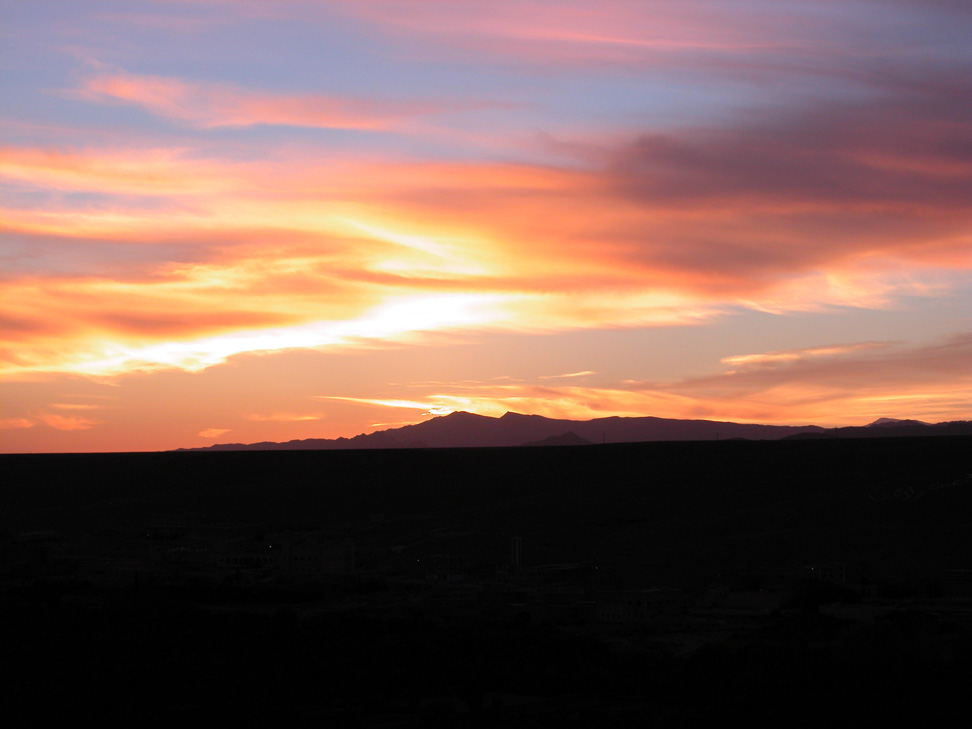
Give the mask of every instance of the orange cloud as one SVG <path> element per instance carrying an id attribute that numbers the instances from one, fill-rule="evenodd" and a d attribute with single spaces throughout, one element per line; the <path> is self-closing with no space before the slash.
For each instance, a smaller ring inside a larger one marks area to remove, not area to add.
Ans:
<path id="1" fill-rule="evenodd" d="M 40 413 L 35 417 L 43 423 L 54 429 L 65 431 L 86 430 L 94 427 L 102 423 L 103 421 L 84 418 L 76 416 L 66 416 L 50 413 Z"/>
<path id="2" fill-rule="evenodd" d="M 430 402 L 424 402 L 400 399 L 388 399 L 360 398 L 341 396 L 318 396 L 318 399 L 327 400 L 336 400 L 361 404 L 395 408 L 400 408 L 420 410 L 425 414 L 437 416 L 445 415 L 460 409 L 459 405 L 468 404 L 472 401 L 465 398 L 450 396 L 433 396 Z"/>
<path id="3" fill-rule="evenodd" d="M 0 419 L 0 429 L 25 429 L 34 427 L 35 423 L 34 421 L 24 418 L 9 418 L 5 419 Z"/>
<path id="4" fill-rule="evenodd" d="M 217 438 L 226 433 L 231 431 L 230 429 L 212 428 L 201 430 L 198 434 L 199 437 L 210 439 Z"/>
<path id="5" fill-rule="evenodd" d="M 794 350 L 795 358 L 769 355 L 728 358 L 738 368 L 718 374 L 665 383 L 627 383 L 622 386 L 539 386 L 527 383 L 496 385 L 487 383 L 440 387 L 417 399 L 331 397 L 364 405 L 409 409 L 437 415 L 462 410 L 495 417 L 509 411 L 580 420 L 613 416 L 626 417 L 651 416 L 784 424 L 859 425 L 883 416 L 910 417 L 934 422 L 967 418 L 972 408 L 972 335 L 962 335 L 937 344 L 909 348 L 890 343 L 863 343 Z"/>
<path id="6" fill-rule="evenodd" d="M 962 152 L 972 128 L 960 103 L 921 104 L 923 91 L 909 88 L 850 108 L 824 104 L 806 110 L 768 113 L 759 122 L 630 137 L 624 141 L 587 140 L 581 159 L 558 165 L 334 159 L 292 153 L 270 160 L 237 163 L 179 150 L 68 152 L 7 149 L 3 168 L 20 190 L 49 191 L 49 203 L 5 210 L 6 228 L 30 239 L 59 236 L 72 240 L 72 257 L 94 257 L 105 241 L 140 249 L 133 265 L 120 273 L 103 273 L 97 263 L 77 263 L 78 273 L 20 275 L 15 260 L 0 287 L 12 336 L 1 353 L 4 375 L 62 370 L 104 375 L 142 368 L 203 368 L 244 352 L 327 346 L 372 346 L 445 332 L 461 334 L 486 330 L 545 332 L 574 328 L 690 325 L 713 321 L 735 306 L 774 312 L 821 310 L 836 306 L 889 307 L 901 295 L 937 296 L 972 271 L 972 242 L 969 238 L 972 169 Z M 103 204 L 73 203 L 52 191 L 82 191 L 105 196 Z M 151 98 L 165 98 L 171 83 L 148 85 Z M 182 246 L 187 261 L 169 261 L 172 245 Z"/>
<path id="7" fill-rule="evenodd" d="M 317 421 L 326 417 L 326 414 L 320 413 L 306 414 L 286 413 L 258 414 L 254 413 L 246 416 L 247 420 L 258 422 L 290 422 Z"/>
<path id="8" fill-rule="evenodd" d="M 823 357 L 843 354 L 859 350 L 885 347 L 888 343 L 872 342 L 847 345 L 839 345 L 789 350 L 755 354 L 730 356 L 722 359 L 725 364 L 746 366 L 759 365 L 776 365 L 787 362 L 795 362 L 814 357 Z"/>
<path id="9" fill-rule="evenodd" d="M 542 380 L 551 379 L 573 378 L 583 377 L 596 374 L 596 372 L 588 370 L 581 371 L 555 375 L 541 376 L 538 378 Z"/>
<path id="10" fill-rule="evenodd" d="M 893 412 L 924 420 L 964 419 L 972 409 L 972 334 L 961 334 L 935 344 L 908 347 L 895 343 L 866 343 L 807 349 L 795 359 L 777 357 L 778 353 L 769 353 L 768 357 L 752 356 L 729 360 L 737 367 L 721 374 L 688 379 L 665 388 L 673 392 L 689 394 L 704 402 L 737 403 L 758 417 L 779 418 L 781 413 L 800 412 L 804 418 L 827 424 L 855 424 Z"/>

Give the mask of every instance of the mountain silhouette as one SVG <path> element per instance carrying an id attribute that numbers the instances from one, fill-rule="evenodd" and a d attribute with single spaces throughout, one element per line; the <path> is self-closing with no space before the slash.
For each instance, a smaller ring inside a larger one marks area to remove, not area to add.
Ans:
<path id="1" fill-rule="evenodd" d="M 508 412 L 499 418 L 459 411 L 415 424 L 347 438 L 293 440 L 285 442 L 233 443 L 177 450 L 314 450 L 482 447 L 507 447 L 525 445 L 579 445 L 587 443 L 615 443 L 661 441 L 703 441 L 736 439 L 763 440 L 822 438 L 901 437 L 972 434 L 972 422 L 968 421 L 928 424 L 913 420 L 880 419 L 866 426 L 827 428 L 813 425 L 787 426 L 696 420 L 685 420 L 650 417 L 609 417 L 579 421 Z"/>
<path id="2" fill-rule="evenodd" d="M 460 411 L 444 416 L 435 417 L 421 423 L 355 436 L 351 438 L 293 440 L 281 443 L 225 444 L 179 450 L 282 450 L 501 447 L 525 445 L 541 445 L 662 441 L 685 441 L 731 439 L 775 440 L 799 434 L 824 434 L 826 429 L 816 426 L 782 426 L 696 420 L 683 420 L 652 417 L 609 417 L 583 421 L 550 418 L 509 412 L 498 418 Z"/>
<path id="3" fill-rule="evenodd" d="M 972 434 L 972 421 L 951 421 L 932 424 L 916 420 L 902 420 L 890 418 L 880 418 L 865 426 L 852 426 L 830 429 L 820 432 L 809 432 L 797 433 L 788 437 L 793 439 L 822 438 L 871 438 L 894 437 L 966 436 Z"/>
<path id="4" fill-rule="evenodd" d="M 916 425 L 921 426 L 926 426 L 931 425 L 927 422 L 911 419 L 900 419 L 881 417 L 864 427 L 889 427 L 912 426 Z"/>

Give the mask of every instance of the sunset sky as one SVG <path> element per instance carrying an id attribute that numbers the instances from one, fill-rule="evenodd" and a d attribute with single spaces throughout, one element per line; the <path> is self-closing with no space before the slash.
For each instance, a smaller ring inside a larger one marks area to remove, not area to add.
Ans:
<path id="1" fill-rule="evenodd" d="M 576 419 L 646 415 L 786 424 L 857 425 L 885 416 L 939 422 L 972 416 L 972 1 L 936 0 L 0 0 L 0 451 L 133 451 L 298 438 L 352 436 L 462 409 L 490 416 L 510 411 Z"/>

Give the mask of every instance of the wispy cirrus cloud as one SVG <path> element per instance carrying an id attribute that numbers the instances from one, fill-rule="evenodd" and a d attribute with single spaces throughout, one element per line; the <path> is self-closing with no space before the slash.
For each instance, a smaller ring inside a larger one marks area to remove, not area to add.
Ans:
<path id="1" fill-rule="evenodd" d="M 325 413 L 290 413 L 283 412 L 269 414 L 251 413 L 246 416 L 246 420 L 257 422 L 279 422 L 283 423 L 313 421 L 321 420 L 327 417 Z"/>
<path id="2" fill-rule="evenodd" d="M 539 376 L 540 380 L 574 378 L 583 377 L 596 374 L 596 372 L 589 370 L 582 371 L 573 372 L 556 375 L 551 375 Z"/>
<path id="3" fill-rule="evenodd" d="M 192 125 L 206 128 L 266 125 L 376 131 L 392 128 L 403 120 L 440 113 L 487 106 L 486 102 L 466 103 L 438 100 L 374 99 L 312 93 L 290 93 L 256 91 L 235 85 L 183 80 L 171 77 L 116 72 L 96 75 L 85 79 L 80 88 L 67 93 L 82 99 L 130 104 L 141 107 L 152 113 Z"/>
<path id="4" fill-rule="evenodd" d="M 733 369 L 710 376 L 691 378 L 674 384 L 665 390 L 698 398 L 699 402 L 718 403 L 723 409 L 729 402 L 748 403 L 756 419 L 788 411 L 799 411 L 812 421 L 836 424 L 858 424 L 865 418 L 878 417 L 889 412 L 907 412 L 919 419 L 946 420 L 963 418 L 972 404 L 972 334 L 964 333 L 934 343 L 914 345 L 892 342 L 876 342 L 808 348 L 795 359 L 780 357 L 778 351 L 729 359 Z"/>
<path id="5" fill-rule="evenodd" d="M 726 364 L 737 366 L 776 366 L 782 363 L 796 363 L 810 358 L 825 357 L 830 357 L 864 349 L 882 348 L 889 345 L 885 342 L 867 342 L 861 343 L 796 349 L 725 357 L 721 361 Z"/>
<path id="6" fill-rule="evenodd" d="M 424 411 L 423 414 L 436 416 L 445 415 L 458 409 L 460 404 L 467 404 L 472 401 L 462 397 L 444 396 L 434 396 L 427 402 L 403 399 L 362 398 L 343 396 L 314 396 L 319 400 L 334 400 L 359 404 Z"/>
<path id="7" fill-rule="evenodd" d="M 728 21 L 734 13 L 714 1 L 700 0 L 662 7 L 620 0 L 607 0 L 596 5 L 579 3 L 566 5 L 545 0 L 500 0 L 487 4 L 422 2 L 392 0 L 387 2 L 351 2 L 338 4 L 345 11 L 366 19 L 390 31 L 436 39 L 440 42 L 468 45 L 499 55 L 514 53 L 519 57 L 572 59 L 576 61 L 617 60 L 620 53 L 653 50 L 657 52 L 768 49 L 794 46 L 799 43 L 800 29 L 783 25 L 770 3 L 758 2 L 748 4 L 765 10 L 763 22 L 742 24 Z"/>
<path id="8" fill-rule="evenodd" d="M 796 380 L 810 382 L 821 388 L 861 394 L 871 389 L 902 390 L 910 387 L 925 387 L 934 382 L 956 391 L 965 390 L 966 397 L 972 397 L 972 333 L 961 333 L 937 343 L 909 346 L 896 342 L 867 342 L 856 345 L 839 345 L 796 351 L 797 359 L 788 359 L 776 351 L 727 359 L 735 368 L 720 375 L 695 378 L 684 382 L 682 386 L 706 392 L 724 387 L 737 392 L 766 390 Z"/>
<path id="9" fill-rule="evenodd" d="M 35 417 L 40 422 L 54 429 L 64 431 L 87 430 L 95 427 L 103 422 L 102 420 L 91 419 L 78 416 L 67 416 L 54 413 L 38 413 Z"/>
<path id="10" fill-rule="evenodd" d="M 231 429 L 221 428 L 206 428 L 198 433 L 199 438 L 212 439 L 217 438 L 231 431 Z"/>
<path id="11" fill-rule="evenodd" d="M 434 388 L 427 395 L 406 400 L 389 398 L 335 398 L 364 405 L 415 410 L 437 415 L 463 410 L 496 417 L 510 411 L 581 420 L 610 416 L 633 417 L 647 414 L 671 418 L 693 418 L 788 424 L 860 425 L 890 413 L 927 420 L 938 421 L 963 418 L 972 404 L 972 335 L 965 334 L 940 342 L 918 346 L 871 342 L 817 347 L 785 353 L 776 352 L 726 358 L 735 368 L 715 374 L 669 382 L 632 382 L 611 386 L 556 386 L 525 383 Z"/>
<path id="12" fill-rule="evenodd" d="M 680 78 L 693 77 L 726 79 L 766 85 L 801 78 L 868 84 L 886 75 L 874 67 L 878 61 L 902 61 L 902 50 L 917 36 L 948 37 L 955 47 L 962 43 L 960 30 L 968 23 L 968 11 L 961 2 L 921 3 L 904 1 L 782 4 L 771 0 L 746 0 L 729 4 L 715 0 L 687 0 L 677 3 L 650 3 L 621 0 L 566 4 L 552 0 L 498 0 L 488 3 L 385 0 L 366 2 L 338 2 L 334 8 L 368 22 L 390 36 L 412 39 L 411 53 L 446 58 L 458 48 L 497 64 L 530 64 L 548 71 L 569 73 L 611 69 Z M 909 66 L 914 59 L 909 56 L 901 65 Z"/>
<path id="13" fill-rule="evenodd" d="M 192 159 L 188 149 L 170 148 L 89 149 L 67 150 L 55 148 L 18 148 L 9 146 L 0 148 L 0 175 L 36 190 L 89 191 L 107 195 L 146 195 L 172 197 L 204 195 L 230 191 L 238 187 L 238 176 L 233 175 L 233 163 Z"/>
<path id="14" fill-rule="evenodd" d="M 0 429 L 5 429 L 16 430 L 32 428 L 37 424 L 34 421 L 26 418 L 5 418 L 0 420 Z"/>

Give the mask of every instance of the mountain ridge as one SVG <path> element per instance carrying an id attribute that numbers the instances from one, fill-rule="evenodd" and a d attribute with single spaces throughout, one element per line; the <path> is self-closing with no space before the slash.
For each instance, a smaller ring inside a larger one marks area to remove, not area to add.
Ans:
<path id="1" fill-rule="evenodd" d="M 725 421 L 667 419 L 650 416 L 632 417 L 612 416 L 582 421 L 508 412 L 498 418 L 462 411 L 457 411 L 418 423 L 354 436 L 350 438 L 290 440 L 286 442 L 228 443 L 201 447 L 176 449 L 181 451 L 386 449 L 411 448 L 507 447 L 542 443 L 554 445 L 664 441 L 701 441 L 727 439 L 776 440 L 787 438 L 882 437 L 972 434 L 972 421 L 931 424 L 910 420 L 880 419 L 866 426 L 852 426 L 833 429 L 814 425 L 792 426 L 738 423 Z"/>
<path id="2" fill-rule="evenodd" d="M 824 432 L 817 426 L 782 426 L 743 424 L 702 420 L 675 420 L 649 416 L 628 418 L 614 416 L 583 421 L 560 419 L 509 412 L 498 418 L 460 411 L 435 417 L 420 423 L 358 435 L 350 438 L 293 440 L 279 443 L 267 441 L 249 444 L 229 443 L 180 450 L 237 450 L 401 448 L 472 447 L 492 447 L 515 446 L 562 437 L 569 432 L 581 439 L 594 443 L 666 440 L 713 440 L 736 437 L 756 439 L 777 439 L 795 434 Z"/>

